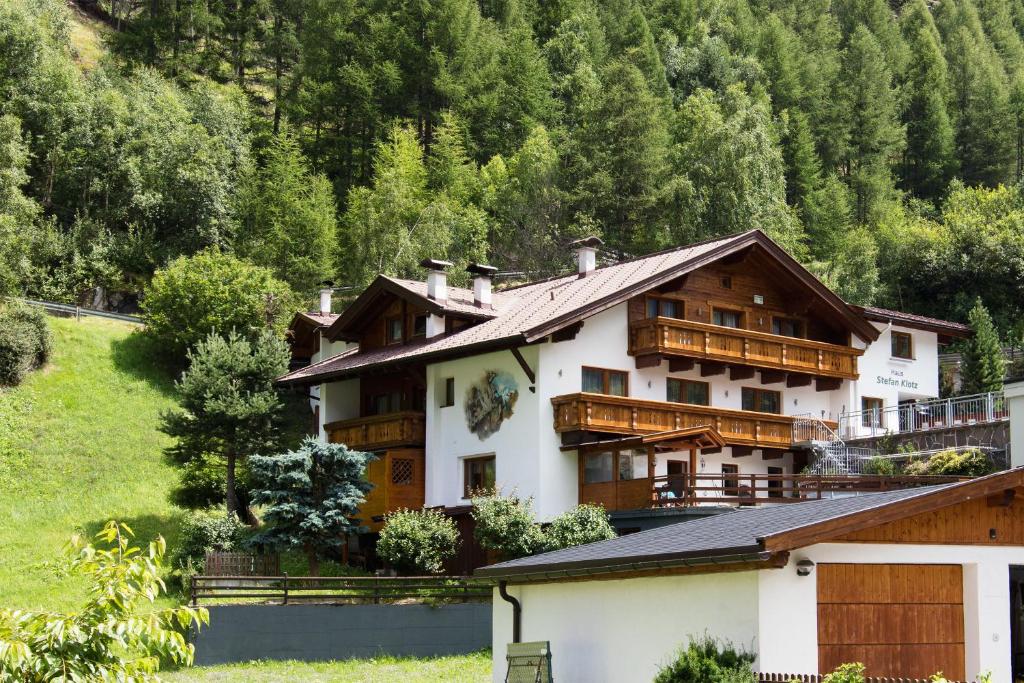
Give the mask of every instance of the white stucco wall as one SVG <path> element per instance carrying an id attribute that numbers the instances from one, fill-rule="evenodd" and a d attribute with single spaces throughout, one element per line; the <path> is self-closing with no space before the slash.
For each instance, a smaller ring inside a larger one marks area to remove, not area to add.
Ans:
<path id="1" fill-rule="evenodd" d="M 522 641 L 548 640 L 551 644 L 554 681 L 561 683 L 650 683 L 660 666 L 671 660 L 674 652 L 691 639 L 707 632 L 749 650 L 754 647 L 757 633 L 757 571 L 733 573 L 513 586 L 508 591 L 522 603 Z M 512 611 L 510 604 L 502 600 L 495 589 L 493 617 L 493 681 L 504 681 L 506 644 L 511 641 Z"/>
<path id="2" fill-rule="evenodd" d="M 355 418 L 360 415 L 359 402 L 359 378 L 326 383 L 319 386 L 319 394 L 321 401 L 320 417 L 321 423 L 321 434 L 323 434 L 323 424 L 340 420 Z"/>

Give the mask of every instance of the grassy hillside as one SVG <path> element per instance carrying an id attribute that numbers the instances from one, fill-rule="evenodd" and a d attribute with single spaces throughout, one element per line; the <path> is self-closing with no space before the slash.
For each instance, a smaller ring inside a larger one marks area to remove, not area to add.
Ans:
<path id="1" fill-rule="evenodd" d="M 50 318 L 54 339 L 54 354 L 48 366 L 32 374 L 21 387 L 0 391 L 0 605 L 15 608 L 67 608 L 80 602 L 84 588 L 75 578 L 60 578 L 45 564 L 56 560 L 69 535 L 77 530 L 92 534 L 109 518 L 129 523 L 142 541 L 161 533 L 172 543 L 182 512 L 169 504 L 167 494 L 175 479 L 174 470 L 163 462 L 161 452 L 169 438 L 157 431 L 160 413 L 174 405 L 171 381 L 147 362 L 139 335 L 133 335 L 134 326 L 110 321 Z"/>

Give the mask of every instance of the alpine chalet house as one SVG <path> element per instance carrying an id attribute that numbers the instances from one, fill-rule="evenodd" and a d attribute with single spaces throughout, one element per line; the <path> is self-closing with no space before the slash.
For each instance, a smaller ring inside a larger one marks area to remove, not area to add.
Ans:
<path id="1" fill-rule="evenodd" d="M 596 237 L 576 242 L 579 272 L 495 291 L 492 266 L 472 265 L 473 289 L 448 287 L 445 261 L 425 261 L 426 282 L 379 276 L 338 316 L 329 315 L 329 300 L 318 314 L 298 314 L 292 328 L 300 367 L 281 378 L 282 385 L 309 386 L 319 435 L 379 455 L 367 474 L 375 486 L 361 512 L 372 531 L 379 530 L 383 513 L 400 508 L 443 507 L 455 514 L 466 511 L 473 491 L 494 488 L 532 498 L 539 518 L 546 521 L 580 502 L 603 503 L 622 532 L 680 520 L 680 515 L 708 512 L 707 506 L 779 503 L 880 487 L 877 477 L 844 477 L 841 483 L 802 473 L 859 473 L 859 463 L 835 432 L 840 415 L 866 410 L 863 429 L 871 431 L 870 410 L 938 396 L 938 349 L 941 342 L 970 333 L 963 325 L 845 303 L 763 233 L 756 230 L 598 267 Z"/>

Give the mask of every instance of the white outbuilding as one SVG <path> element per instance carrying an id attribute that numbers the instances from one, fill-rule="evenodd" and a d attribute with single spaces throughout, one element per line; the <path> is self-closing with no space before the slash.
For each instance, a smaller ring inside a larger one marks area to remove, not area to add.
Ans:
<path id="1" fill-rule="evenodd" d="M 923 678 L 940 670 L 951 680 L 969 680 L 989 670 L 993 681 L 1015 681 L 1024 667 L 1024 467 L 952 484 L 738 510 L 587 545 L 492 565 L 476 572 L 495 581 L 493 620 L 494 681 L 504 681 L 509 642 L 549 641 L 554 679 L 560 683 L 648 682 L 691 637 L 711 635 L 756 654 L 755 669 L 765 673 L 825 674 L 841 662 L 862 661 L 872 676 Z"/>

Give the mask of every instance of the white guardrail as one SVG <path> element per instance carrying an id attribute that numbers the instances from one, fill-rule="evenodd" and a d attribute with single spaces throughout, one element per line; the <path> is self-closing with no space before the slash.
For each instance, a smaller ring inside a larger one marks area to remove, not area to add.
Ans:
<path id="1" fill-rule="evenodd" d="M 9 300 L 18 301 L 24 304 L 41 307 L 50 312 L 72 315 L 79 319 L 83 316 L 101 317 L 140 325 L 144 324 L 142 317 L 87 308 L 75 305 L 13 297 Z"/>
<path id="2" fill-rule="evenodd" d="M 1001 391 L 905 404 L 878 409 L 840 414 L 838 433 L 844 439 L 883 436 L 888 433 L 900 434 L 1003 421 L 1009 419 L 1009 405 Z"/>

